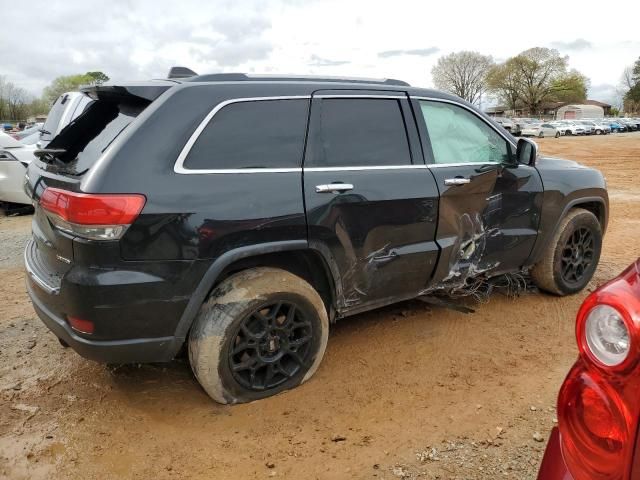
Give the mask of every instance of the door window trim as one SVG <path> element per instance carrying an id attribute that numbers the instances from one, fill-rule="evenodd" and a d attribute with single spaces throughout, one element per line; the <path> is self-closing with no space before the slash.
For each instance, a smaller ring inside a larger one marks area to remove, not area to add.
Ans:
<path id="1" fill-rule="evenodd" d="M 208 125 L 216 114 L 226 106 L 237 103 L 285 100 L 310 100 L 312 95 L 298 95 L 294 96 L 280 96 L 258 97 L 230 98 L 217 104 L 205 117 L 191 135 L 178 156 L 173 169 L 176 174 L 222 174 L 253 173 L 278 173 L 301 172 L 302 167 L 282 168 L 256 168 L 234 169 L 190 169 L 185 167 L 184 163 L 193 146 L 203 131 Z"/>
<path id="2" fill-rule="evenodd" d="M 503 138 L 511 147 L 515 154 L 516 144 L 502 132 L 490 123 L 472 108 L 462 103 L 452 100 L 434 97 L 420 96 L 409 95 L 410 100 L 440 102 L 454 105 L 462 108 L 470 112 Z M 502 162 L 456 162 L 452 163 L 427 163 L 427 168 L 438 168 L 458 166 L 479 165 L 500 165 Z M 426 124 L 426 121 L 422 115 L 422 120 L 426 128 L 427 140 L 430 149 L 431 147 L 431 141 Z M 425 155 L 425 159 L 433 160 L 433 153 L 429 156 Z"/>
<path id="3" fill-rule="evenodd" d="M 389 165 L 348 166 L 312 167 L 305 167 L 307 153 L 305 148 L 305 157 L 303 161 L 303 170 L 307 172 L 323 172 L 346 171 L 388 170 L 411 169 L 424 169 L 428 166 L 424 163 L 414 163 L 420 159 L 413 158 L 415 153 L 412 147 L 412 141 L 409 134 L 407 122 L 413 118 L 407 119 L 407 114 L 402 104 L 399 104 L 405 135 L 410 156 L 411 164 Z M 329 99 L 390 99 L 400 101 L 405 101 L 409 104 L 405 105 L 411 111 L 410 98 L 407 93 L 401 94 L 374 94 L 370 93 L 366 94 L 349 93 L 339 94 L 316 94 L 314 93 L 311 98 L 320 100 Z M 416 134 L 419 138 L 419 132 L 415 131 Z M 311 110 L 314 108 L 312 101 Z M 311 121 L 307 128 L 310 129 Z M 415 128 L 417 131 L 417 124 Z"/>
<path id="4" fill-rule="evenodd" d="M 218 112 L 227 106 L 236 103 L 278 100 L 295 100 L 300 99 L 304 100 L 319 99 L 348 99 L 352 98 L 365 99 L 390 99 L 410 101 L 411 98 L 424 98 L 422 97 L 410 97 L 406 95 L 387 95 L 365 94 L 360 95 L 348 93 L 349 94 L 330 94 L 256 97 L 245 97 L 228 99 L 217 104 L 205 117 L 191 135 L 178 156 L 173 169 L 176 174 L 212 174 L 293 173 L 305 171 L 313 172 L 379 170 L 416 169 L 426 169 L 431 165 L 420 163 L 415 163 L 408 165 L 362 166 L 309 167 L 275 168 L 216 169 L 190 169 L 185 167 L 184 163 L 191 149 L 203 131 Z M 406 130 L 408 126 L 404 125 L 408 144 L 411 152 L 411 144 Z M 401 110 L 404 121 L 405 112 Z"/>

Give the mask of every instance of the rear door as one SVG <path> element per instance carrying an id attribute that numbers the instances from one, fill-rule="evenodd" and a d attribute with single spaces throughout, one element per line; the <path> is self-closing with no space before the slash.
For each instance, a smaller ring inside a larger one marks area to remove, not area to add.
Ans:
<path id="1" fill-rule="evenodd" d="M 541 209 L 543 188 L 539 174 L 534 167 L 513 163 L 514 147 L 509 138 L 494 128 L 479 115 L 464 105 L 436 99 L 414 99 L 413 104 L 424 141 L 426 155 L 440 194 L 439 216 L 436 239 L 442 251 L 437 270 L 431 281 L 433 285 L 446 281 L 455 287 L 465 286 L 470 280 L 481 274 L 491 275 L 517 270 L 526 265 L 536 238 Z"/>
<path id="2" fill-rule="evenodd" d="M 312 245 L 323 250 L 341 280 L 338 286 L 338 305 L 341 310 L 356 310 L 414 295 L 423 288 L 435 266 L 438 250 L 434 240 L 437 217 L 437 189 L 432 176 L 424 165 L 416 129 L 406 94 L 401 92 L 319 91 L 313 97 L 304 168 L 304 189 L 309 240 Z"/>

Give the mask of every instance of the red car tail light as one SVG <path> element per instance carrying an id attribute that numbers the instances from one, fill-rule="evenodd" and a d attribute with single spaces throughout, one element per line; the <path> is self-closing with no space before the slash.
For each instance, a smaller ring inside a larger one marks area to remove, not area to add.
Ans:
<path id="1" fill-rule="evenodd" d="M 116 240 L 122 237 L 127 228 L 138 217 L 144 206 L 147 199 L 141 194 L 92 194 L 72 192 L 56 188 L 45 188 L 40 200 L 40 204 L 55 227 L 70 234 L 93 240 Z"/>
<path id="2" fill-rule="evenodd" d="M 640 363 L 640 260 L 627 269 L 617 278 L 596 290 L 584 301 L 577 315 L 576 331 L 580 357 L 563 383 L 558 400 L 558 416 L 563 458 L 575 479 L 626 480 L 631 478 L 631 468 L 640 415 L 640 376 L 637 370 Z"/>
<path id="3" fill-rule="evenodd" d="M 631 455 L 633 443 L 631 433 L 635 426 L 629 424 L 629 415 L 619 395 L 605 383 L 595 378 L 583 369 L 579 363 L 570 373 L 561 388 L 558 404 L 558 414 L 560 427 L 562 451 L 565 461 L 575 479 L 622 479 L 625 470 L 624 459 Z"/>

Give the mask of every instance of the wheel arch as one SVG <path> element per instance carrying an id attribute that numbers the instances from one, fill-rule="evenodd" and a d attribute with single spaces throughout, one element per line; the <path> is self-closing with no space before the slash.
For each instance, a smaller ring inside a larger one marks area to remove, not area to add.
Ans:
<path id="1" fill-rule="evenodd" d="M 269 267 L 280 268 L 304 279 L 316 289 L 325 303 L 328 315 L 331 320 L 333 306 L 335 302 L 336 288 L 340 288 L 333 269 L 329 268 L 329 263 L 320 249 L 312 248 L 306 240 L 293 240 L 289 241 L 272 242 L 233 249 L 216 258 L 211 264 L 193 293 L 179 321 L 175 334 L 177 344 L 181 345 L 186 338 L 193 322 L 201 306 L 207 298 L 213 288 L 226 278 L 233 274 L 243 270 L 258 267 Z"/>
<path id="2" fill-rule="evenodd" d="M 577 199 L 570 203 L 567 209 L 566 207 L 562 214 L 561 218 L 567 214 L 571 210 L 577 208 L 582 208 L 594 214 L 598 220 L 602 229 L 603 234 L 605 233 L 607 226 L 607 218 L 606 207 L 603 199 L 599 197 L 595 197 L 592 199 Z"/>
<path id="3" fill-rule="evenodd" d="M 535 253 L 529 259 L 528 264 L 533 265 L 539 260 L 547 244 L 555 235 L 562 219 L 573 209 L 582 208 L 593 213 L 596 217 L 602 229 L 602 235 L 606 232 L 608 221 L 608 203 L 605 198 L 598 196 L 584 196 L 586 197 L 575 198 L 567 202 L 559 216 L 558 216 L 553 229 L 549 234 L 545 236 L 543 244 L 534 246 Z"/>

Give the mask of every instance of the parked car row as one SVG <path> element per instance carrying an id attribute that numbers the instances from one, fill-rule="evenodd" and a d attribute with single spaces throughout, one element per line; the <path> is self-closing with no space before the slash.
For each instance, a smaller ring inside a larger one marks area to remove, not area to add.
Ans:
<path id="1" fill-rule="evenodd" d="M 541 138 L 548 137 L 557 137 L 568 135 L 605 135 L 610 133 L 629 132 L 640 130 L 640 118 L 613 118 L 562 120 L 546 121 L 528 118 L 517 118 L 497 117 L 493 119 L 514 135 L 519 136 L 529 136 Z"/>

